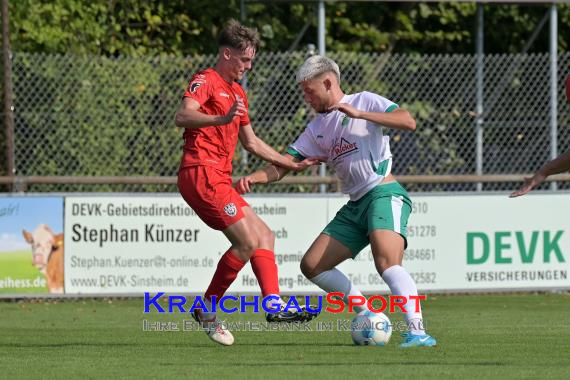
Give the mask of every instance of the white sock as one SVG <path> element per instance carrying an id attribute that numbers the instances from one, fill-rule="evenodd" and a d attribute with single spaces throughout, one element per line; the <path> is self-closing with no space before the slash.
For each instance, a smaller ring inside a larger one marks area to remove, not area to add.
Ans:
<path id="1" fill-rule="evenodd" d="M 200 321 L 208 321 L 212 320 L 216 318 L 216 313 L 214 312 L 204 312 L 204 311 L 200 309 L 199 315 Z M 203 302 L 207 309 L 207 310 L 211 310 L 212 309 L 212 305 L 210 301 L 204 297 L 203 299 L 202 297 Z"/>
<path id="2" fill-rule="evenodd" d="M 277 299 L 269 299 L 266 301 L 262 301 L 266 298 L 264 297 L 261 302 L 265 302 L 266 308 L 269 309 L 278 308 L 282 305 L 286 304 L 278 294 L 271 294 L 267 296 L 267 297 L 271 296 L 279 298 Z"/>
<path id="3" fill-rule="evenodd" d="M 349 296 L 363 296 L 359 289 L 353 284 L 346 275 L 336 268 L 323 272 L 314 277 L 309 279 L 312 282 L 328 293 L 333 292 L 339 292 L 344 294 L 343 300 L 348 306 Z M 354 306 L 353 309 L 358 313 L 367 309 L 366 305 L 361 306 Z"/>
<path id="4" fill-rule="evenodd" d="M 405 320 L 410 327 L 410 332 L 415 335 L 425 335 L 425 331 L 418 328 L 424 326 L 419 324 L 423 322 L 421 308 L 420 308 L 419 312 L 415 312 L 415 300 L 409 300 L 409 296 L 418 296 L 416 284 L 407 271 L 401 265 L 395 265 L 390 267 L 383 272 L 382 277 L 385 282 L 389 287 L 393 295 L 405 296 L 408 301 L 405 305 L 406 313 L 404 313 Z"/>

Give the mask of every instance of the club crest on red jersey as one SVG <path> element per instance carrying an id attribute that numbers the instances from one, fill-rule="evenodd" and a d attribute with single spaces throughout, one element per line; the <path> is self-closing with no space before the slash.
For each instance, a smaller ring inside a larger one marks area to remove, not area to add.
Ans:
<path id="1" fill-rule="evenodd" d="M 194 82 L 190 84 L 190 91 L 191 93 L 195 93 L 196 91 L 202 84 L 201 82 Z"/>
<path id="2" fill-rule="evenodd" d="M 236 216 L 237 212 L 237 209 L 234 203 L 229 203 L 224 206 L 224 211 L 228 216 L 232 217 Z"/>

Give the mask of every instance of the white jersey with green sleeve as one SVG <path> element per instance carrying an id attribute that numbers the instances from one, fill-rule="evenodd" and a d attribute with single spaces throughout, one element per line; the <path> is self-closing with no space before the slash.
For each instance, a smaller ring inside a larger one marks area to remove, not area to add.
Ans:
<path id="1" fill-rule="evenodd" d="M 287 152 L 300 159 L 311 157 L 327 157 L 327 164 L 333 168 L 341 182 L 341 191 L 350 196 L 350 200 L 355 201 L 359 199 L 384 179 L 391 172 L 391 153 L 389 143 L 389 137 L 383 135 L 382 126 L 362 119 L 353 119 L 338 110 L 333 112 L 320 114 L 310 122 L 304 131 L 293 144 L 289 146 Z M 345 95 L 339 103 L 347 103 L 359 110 L 370 112 L 390 112 L 398 108 L 397 104 L 379 95 L 367 92 Z"/>

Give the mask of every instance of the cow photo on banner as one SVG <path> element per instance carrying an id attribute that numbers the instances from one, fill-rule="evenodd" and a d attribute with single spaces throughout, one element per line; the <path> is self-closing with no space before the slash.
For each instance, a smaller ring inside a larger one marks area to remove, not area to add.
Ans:
<path id="1" fill-rule="evenodd" d="M 40 294 L 44 293 L 59 294 L 64 293 L 63 201 L 63 197 L 0 197 L 0 294 Z"/>

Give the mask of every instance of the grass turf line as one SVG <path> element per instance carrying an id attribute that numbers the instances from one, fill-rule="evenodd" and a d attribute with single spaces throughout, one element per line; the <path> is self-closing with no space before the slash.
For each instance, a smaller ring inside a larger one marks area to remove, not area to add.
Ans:
<path id="1" fill-rule="evenodd" d="M 317 321 L 334 323 L 334 330 L 329 332 L 269 331 L 235 331 L 236 344 L 231 347 L 217 346 L 200 331 L 160 332 L 142 332 L 143 320 L 167 322 L 191 319 L 189 314 L 143 314 L 143 300 L 99 300 L 29 303 L 0 303 L 0 366 L 3 378 L 160 378 L 214 376 L 218 378 L 265 379 L 279 375 L 289 378 L 349 378 L 410 377 L 426 379 L 457 378 L 515 379 L 526 378 L 566 378 L 570 370 L 570 330 L 567 319 L 570 302 L 570 294 L 515 294 L 511 295 L 429 295 L 423 306 L 428 332 L 438 339 L 438 348 L 403 350 L 397 347 L 401 340 L 396 331 L 387 347 L 357 347 L 352 345 L 349 332 L 336 330 L 336 320 L 351 319 L 353 315 L 324 313 L 310 324 L 315 329 Z M 263 314 L 225 314 L 227 321 L 264 321 Z M 393 323 L 401 320 L 401 314 L 389 315 Z"/>

